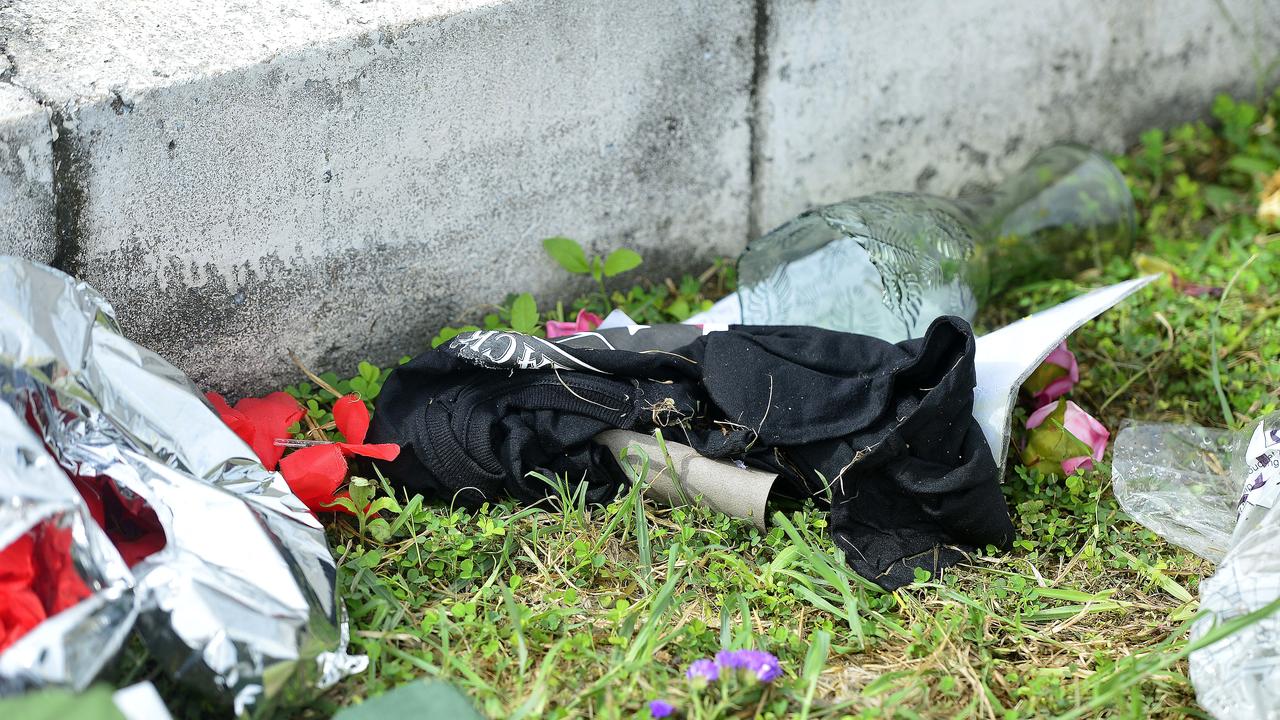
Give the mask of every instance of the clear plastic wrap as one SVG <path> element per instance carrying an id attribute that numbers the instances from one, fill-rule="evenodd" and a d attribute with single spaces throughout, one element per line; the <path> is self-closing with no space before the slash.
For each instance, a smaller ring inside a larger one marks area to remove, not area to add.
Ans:
<path id="1" fill-rule="evenodd" d="M 1229 548 L 1243 484 L 1240 478 L 1231 474 L 1230 467 L 1240 445 L 1238 434 L 1223 430 L 1165 423 L 1125 424 L 1118 434 L 1114 445 L 1112 475 L 1114 494 L 1126 513 L 1170 542 L 1214 562 L 1220 562 Z"/>
<path id="2" fill-rule="evenodd" d="M 1219 625 L 1260 610 L 1280 598 L 1280 510 L 1275 507 L 1280 496 L 1280 413 L 1274 413 L 1253 424 L 1241 433 L 1184 426 L 1155 424 L 1131 425 L 1121 430 L 1114 452 L 1113 479 L 1116 495 L 1126 512 L 1173 543 L 1219 563 L 1215 574 L 1200 583 L 1200 614 L 1190 634 L 1194 642 Z M 1280 613 L 1274 613 L 1190 654 L 1190 676 L 1201 705 L 1218 719 L 1280 718 Z"/>
<path id="3" fill-rule="evenodd" d="M 1192 640 L 1199 638 L 1218 625 L 1259 610 L 1280 598 L 1280 511 L 1274 505 L 1280 494 L 1280 413 L 1274 413 L 1253 426 L 1248 434 L 1238 436 L 1231 468 L 1232 476 L 1243 480 L 1239 501 L 1239 519 L 1232 534 L 1231 547 L 1213 575 L 1200 584 L 1202 615 L 1192 628 Z M 1280 718 L 1280 614 L 1273 613 L 1190 655 L 1190 674 L 1200 703 L 1218 719 Z"/>
<path id="4" fill-rule="evenodd" d="M 1255 718 L 1280 718 L 1280 615 L 1272 614 L 1190 654 L 1190 675 L 1200 704 L 1219 720 L 1247 720 Z M 1280 513 L 1273 507 L 1261 517 L 1258 524 L 1232 547 L 1214 575 L 1202 581 L 1200 586 L 1202 615 L 1193 626 L 1191 635 L 1193 642 L 1220 624 L 1261 609 L 1280 597 Z"/>

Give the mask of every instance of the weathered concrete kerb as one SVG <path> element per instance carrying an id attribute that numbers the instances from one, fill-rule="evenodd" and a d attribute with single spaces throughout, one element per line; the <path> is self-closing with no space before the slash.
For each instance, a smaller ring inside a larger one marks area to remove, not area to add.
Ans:
<path id="1" fill-rule="evenodd" d="M 246 2 L 11 0 L 0 12 L 0 250 L 49 262 L 90 281 L 113 302 L 127 333 L 161 352 L 206 386 L 233 391 L 259 391 L 293 375 L 286 348 L 318 367 L 349 368 L 360 358 L 386 360 L 421 348 L 437 326 L 473 316 L 483 304 L 520 289 L 551 297 L 571 291 L 537 241 L 552 234 L 575 236 L 601 252 L 623 244 L 640 250 L 652 272 L 699 269 L 714 256 L 738 252 L 748 238 L 812 204 L 884 187 L 951 193 L 967 182 L 994 180 L 1046 143 L 1071 139 L 1118 149 L 1144 127 L 1201 116 L 1215 92 L 1252 93 L 1280 38 L 1280 0 L 1000 3 L 755 0 L 693 0 L 638 3 L 587 0 Z"/>

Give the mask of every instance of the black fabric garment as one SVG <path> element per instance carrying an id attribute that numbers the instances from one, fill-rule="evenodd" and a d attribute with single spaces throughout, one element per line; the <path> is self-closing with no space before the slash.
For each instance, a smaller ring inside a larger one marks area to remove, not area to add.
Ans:
<path id="1" fill-rule="evenodd" d="M 969 325 L 959 318 L 939 318 L 920 339 L 891 344 L 875 338 L 806 327 L 741 326 L 701 335 L 693 328 L 642 337 L 623 328 L 552 342 L 511 332 L 485 331 L 464 334 L 396 369 L 382 388 L 369 442 L 396 442 L 404 451 L 384 468 L 391 480 L 428 496 L 472 505 L 507 496 L 530 502 L 545 497 L 552 489 L 530 472 L 586 480 L 590 502 L 609 502 L 628 481 L 610 454 L 591 439 L 608 428 L 648 431 L 654 428 L 710 457 L 735 459 L 779 473 L 793 489 L 830 503 L 832 536 L 855 571 L 889 590 L 912 581 L 917 567 L 936 573 L 976 547 L 1009 545 L 1013 532 L 989 449 L 973 416 L 974 342 Z"/>

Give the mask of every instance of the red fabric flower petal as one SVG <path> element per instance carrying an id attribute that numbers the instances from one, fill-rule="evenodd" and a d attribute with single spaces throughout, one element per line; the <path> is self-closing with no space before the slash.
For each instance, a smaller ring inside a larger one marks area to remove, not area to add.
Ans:
<path id="1" fill-rule="evenodd" d="M 211 391 L 205 393 L 205 398 L 213 407 L 216 412 L 221 416 L 233 413 L 233 409 L 219 393 Z"/>
<path id="2" fill-rule="evenodd" d="M 335 493 L 346 479 L 347 463 L 342 450 L 337 444 L 326 444 L 302 448 L 286 456 L 279 463 L 280 469 L 293 493 L 314 513 L 323 512 L 341 512 L 342 508 L 327 508 L 323 506 L 333 502 Z"/>
<path id="3" fill-rule="evenodd" d="M 344 454 L 348 456 L 356 455 L 388 461 L 395 460 L 401 450 L 400 446 L 393 443 L 389 444 L 362 444 L 356 445 L 348 443 L 337 443 Z"/>
<path id="4" fill-rule="evenodd" d="M 75 486 L 88 507 L 91 516 L 98 525 L 105 529 L 106 525 L 106 519 L 104 507 L 104 501 L 100 492 L 100 484 L 96 478 L 88 478 L 75 475 L 72 479 Z"/>
<path id="5" fill-rule="evenodd" d="M 0 551 L 0 652 L 7 648 L 46 617 L 43 605 L 31 586 L 35 575 L 34 556 L 34 535 L 28 532 Z"/>
<path id="6" fill-rule="evenodd" d="M 72 539 L 71 530 L 46 523 L 28 532 L 0 551 L 0 651 L 4 650 L 49 616 L 71 607 L 90 595 L 91 591 L 76 571 L 70 553 Z"/>
<path id="7" fill-rule="evenodd" d="M 252 440 L 247 440 L 265 467 L 270 470 L 276 470 L 285 449 L 275 445 L 275 440 L 289 437 L 288 428 L 302 418 L 306 411 L 293 397 L 281 391 L 277 391 L 262 398 L 244 398 L 237 403 L 234 409 L 242 414 L 253 427 Z"/>
<path id="8" fill-rule="evenodd" d="M 46 615 L 39 599 L 28 586 L 20 586 L 0 585 L 0 653 L 7 648 L 45 619 Z"/>
<path id="9" fill-rule="evenodd" d="M 6 547 L 0 550 L 0 585 L 29 585 L 34 577 L 35 573 L 33 554 L 35 540 L 32 532 L 23 535 Z"/>
<path id="10" fill-rule="evenodd" d="M 347 444 L 359 445 L 363 443 L 367 434 L 370 423 L 370 415 L 363 401 L 355 394 L 348 394 L 335 402 L 332 412 L 337 429 L 341 432 Z"/>
<path id="11" fill-rule="evenodd" d="M 46 523 L 38 530 L 34 554 L 39 571 L 33 585 L 48 614 L 53 615 L 75 605 L 90 595 L 90 590 L 76 570 L 71 556 L 72 536 L 70 528 L 61 528 Z"/>
<path id="12" fill-rule="evenodd" d="M 281 471 L 294 494 L 313 512 L 347 512 L 344 508 L 326 507 L 334 501 L 336 491 L 346 479 L 348 468 L 345 458 L 356 455 L 389 461 L 397 458 L 401 448 L 395 444 L 364 444 L 370 424 L 370 414 L 364 402 L 355 394 L 346 395 L 335 402 L 333 412 L 335 425 L 346 441 L 303 448 L 285 456 L 285 448 L 276 446 L 275 440 L 289 437 L 287 429 L 305 414 L 305 409 L 286 393 L 276 392 L 262 398 L 244 398 L 233 409 L 215 392 L 206 395 L 225 423 L 249 444 L 267 469 Z"/>
<path id="13" fill-rule="evenodd" d="M 125 562 L 131 568 L 149 556 L 165 547 L 166 543 L 166 538 L 162 531 L 145 533 L 133 539 L 125 539 L 113 536 L 111 539 Z"/>
<path id="14" fill-rule="evenodd" d="M 123 560 L 131 568 L 150 555 L 164 548 L 168 542 L 163 527 L 153 508 L 144 502 L 126 501 L 117 486 L 103 478 L 113 496 L 104 499 L 105 506 L 110 509 L 110 519 L 105 528 L 109 537 L 120 553 Z"/>
<path id="15" fill-rule="evenodd" d="M 89 509 L 91 516 L 105 532 L 128 566 L 132 567 L 145 558 L 165 547 L 167 538 L 155 512 L 142 498 L 135 496 L 126 499 L 115 484 L 107 477 L 89 476 L 74 476 L 73 481 Z"/>
<path id="16" fill-rule="evenodd" d="M 246 443 L 252 445 L 254 438 L 254 426 L 243 413 L 230 407 L 222 396 L 214 392 L 209 392 L 204 396 L 213 406 L 222 421 Z"/>
<path id="17" fill-rule="evenodd" d="M 347 440 L 337 444 L 345 456 L 357 455 L 390 461 L 398 456 L 400 449 L 397 444 L 364 444 L 370 423 L 370 415 L 363 401 L 356 394 L 350 394 L 335 401 L 333 415 L 337 428 Z"/>

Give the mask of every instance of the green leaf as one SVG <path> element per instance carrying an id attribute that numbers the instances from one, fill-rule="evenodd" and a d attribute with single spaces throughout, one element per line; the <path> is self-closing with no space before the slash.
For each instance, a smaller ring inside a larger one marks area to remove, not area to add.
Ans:
<path id="1" fill-rule="evenodd" d="M 642 262 L 641 256 L 634 251 L 626 248 L 621 248 L 612 252 L 605 258 L 603 271 L 606 277 L 612 277 L 638 267 Z"/>
<path id="2" fill-rule="evenodd" d="M 66 690 L 58 689 L 42 690 L 15 697 L 0 700 L 0 712 L 4 712 L 4 717 L 23 718 L 30 720 L 124 720 L 124 716 L 114 704 L 111 689 L 104 685 L 97 685 L 82 693 L 78 694 Z"/>
<path id="3" fill-rule="evenodd" d="M 805 695 L 800 718 L 808 718 L 817 684 L 829 657 L 830 649 L 831 634 L 825 630 L 818 630 L 811 636 L 810 645 L 804 661 L 802 673 L 802 678 L 807 689 Z"/>
<path id="4" fill-rule="evenodd" d="M 382 720 L 386 718 L 403 717 L 448 718 L 452 720 L 482 720 L 467 698 L 456 687 L 442 680 L 418 680 L 401 685 L 385 693 L 371 698 L 359 704 L 342 709 L 333 716 L 333 720 Z"/>
<path id="5" fill-rule="evenodd" d="M 362 377 L 356 377 L 351 380 L 351 389 L 357 393 L 362 400 L 369 401 L 375 400 L 380 392 L 382 383 L 378 380 L 369 381 Z"/>
<path id="6" fill-rule="evenodd" d="M 567 271 L 576 274 L 585 274 L 589 272 L 589 268 L 585 254 L 581 245 L 570 238 L 558 236 L 542 240 L 544 248 L 549 255 Z"/>
<path id="7" fill-rule="evenodd" d="M 373 515 L 383 511 L 389 511 L 399 513 L 401 509 L 398 503 L 393 497 L 387 496 L 383 496 L 375 499 L 371 502 L 368 508 L 368 514 Z"/>
<path id="8" fill-rule="evenodd" d="M 463 332 L 477 331 L 481 328 L 473 325 L 459 327 L 445 327 L 432 339 L 431 346 L 433 349 L 452 339 Z"/>
<path id="9" fill-rule="evenodd" d="M 1217 185 L 1209 184 L 1204 187 L 1202 192 L 1206 203 L 1211 207 L 1220 212 L 1225 212 L 1232 206 L 1240 203 L 1242 198 L 1239 193 L 1230 189 Z"/>
<path id="10" fill-rule="evenodd" d="M 376 491 L 376 489 L 368 479 L 352 476 L 349 486 L 349 491 L 351 498 L 355 505 L 363 510 L 368 506 Z"/>
<path id="11" fill-rule="evenodd" d="M 668 306 L 667 312 L 679 321 L 683 321 L 691 315 L 692 311 L 687 301 L 682 297 L 677 299 Z"/>
<path id="12" fill-rule="evenodd" d="M 511 307 L 511 328 L 522 333 L 529 334 L 533 333 L 536 327 L 539 316 L 534 299 L 530 293 L 523 293 L 514 300 Z"/>
<path id="13" fill-rule="evenodd" d="M 391 539 L 392 535 L 389 522 L 380 517 L 371 520 L 368 524 L 367 529 L 374 540 L 385 543 Z"/>
<path id="14" fill-rule="evenodd" d="M 1266 160 L 1254 157 L 1242 155 L 1235 155 L 1228 160 L 1227 165 L 1235 170 L 1248 174 L 1267 175 L 1274 171 L 1274 165 Z"/>

